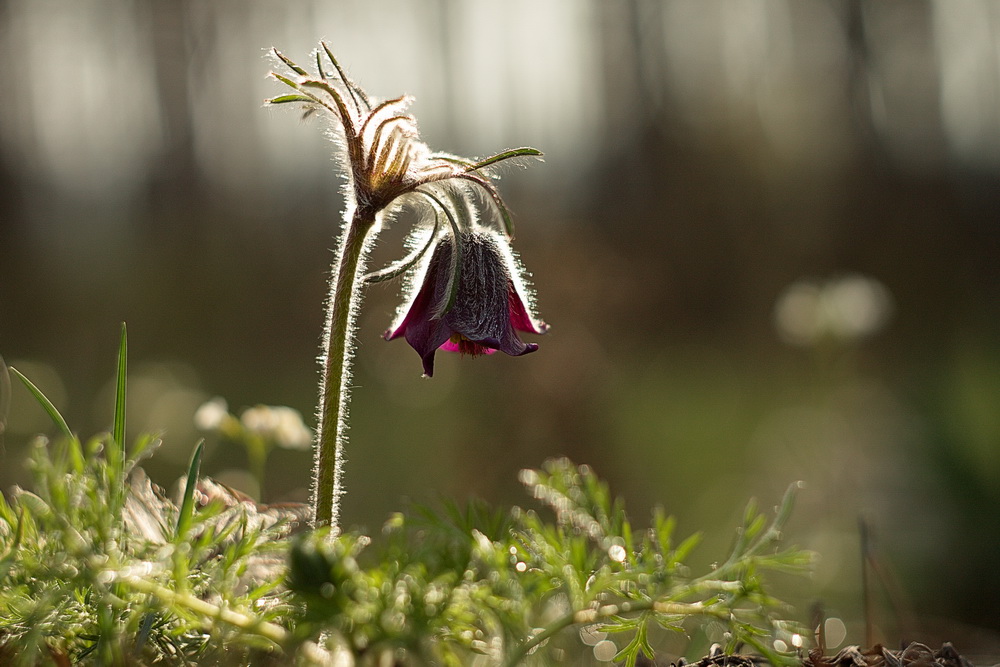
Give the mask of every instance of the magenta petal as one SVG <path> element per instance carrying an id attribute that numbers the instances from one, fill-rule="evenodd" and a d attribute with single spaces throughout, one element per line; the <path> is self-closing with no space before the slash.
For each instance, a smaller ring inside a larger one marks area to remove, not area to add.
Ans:
<path id="1" fill-rule="evenodd" d="M 529 333 L 539 334 L 543 334 L 548 330 L 548 325 L 543 322 L 539 321 L 537 326 L 530 316 L 525 304 L 511 283 L 508 296 L 511 325 L 517 330 Z"/>
<path id="2" fill-rule="evenodd" d="M 464 349 L 461 345 L 450 340 L 441 345 L 439 349 L 450 352 L 465 353 L 469 353 L 473 355 L 492 355 L 498 351 L 498 347 L 490 347 L 468 341 L 467 340 L 466 345 L 474 345 L 475 349 L 471 351 Z"/>

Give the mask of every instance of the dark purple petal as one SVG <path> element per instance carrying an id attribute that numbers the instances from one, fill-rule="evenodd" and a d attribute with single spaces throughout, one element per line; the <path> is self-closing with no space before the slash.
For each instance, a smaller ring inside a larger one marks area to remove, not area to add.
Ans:
<path id="1" fill-rule="evenodd" d="M 452 238 L 442 239 L 435 248 L 417 294 L 399 325 L 385 334 L 387 341 L 403 335 L 422 358 L 425 375 L 432 376 L 434 355 L 438 349 L 474 355 L 490 354 L 497 350 L 512 356 L 518 356 L 538 350 L 537 344 L 523 342 L 514 329 L 535 333 L 544 333 L 545 325 L 532 319 L 525 304 L 516 290 L 495 236 L 481 232 L 462 234 L 462 264 L 456 293 L 451 308 L 437 320 L 431 316 L 447 298 L 452 269 Z"/>
<path id="2" fill-rule="evenodd" d="M 430 318 L 435 302 L 436 282 L 439 278 L 437 268 L 437 255 L 432 260 L 425 276 L 425 280 L 405 316 L 397 327 L 386 332 L 384 338 L 390 341 L 402 335 L 421 357 L 425 374 L 429 377 L 433 375 L 434 354 L 439 347 L 450 339 L 453 334 L 441 319 L 434 320 Z"/>
<path id="3" fill-rule="evenodd" d="M 427 278 L 416 295 L 405 316 L 395 329 L 388 329 L 383 336 L 385 340 L 392 340 L 406 333 L 406 329 L 428 319 L 431 308 L 433 285 L 430 279 L 430 270 L 426 277 Z"/>

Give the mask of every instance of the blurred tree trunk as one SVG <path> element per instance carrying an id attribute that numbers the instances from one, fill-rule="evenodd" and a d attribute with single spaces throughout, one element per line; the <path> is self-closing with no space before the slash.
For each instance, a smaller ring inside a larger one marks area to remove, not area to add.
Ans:
<path id="1" fill-rule="evenodd" d="M 142 6 L 147 13 L 145 22 L 149 32 L 149 43 L 153 53 L 157 89 L 164 135 L 163 152 L 151 168 L 147 202 L 151 232 L 162 239 L 187 240 L 198 226 L 198 213 L 205 200 L 204 183 L 195 154 L 195 138 L 192 114 L 190 74 L 193 66 L 192 56 L 198 45 L 193 42 L 199 34 L 191 29 L 190 0 L 146 0 Z"/>
<path id="2" fill-rule="evenodd" d="M 13 240 L 19 233 L 18 227 L 25 225 L 24 204 L 21 187 L 21 180 L 14 165 L 18 162 L 6 153 L 13 147 L 10 143 L 0 140 L 0 212 L 0 253 L 0 262 L 5 264 L 13 258 L 7 256 L 14 248 Z M 10 25 L 9 4 L 7 0 L 0 0 L 0 26 Z M 0 74 L 0 82 L 6 90 L 16 90 L 13 79 L 13 68 L 9 68 L 10 75 Z M 0 55 L 8 62 L 13 60 L 13 50 L 9 43 L 0 42 Z M 4 35 L 0 31 L 0 38 Z M 4 121 L 0 115 L 0 122 Z"/>

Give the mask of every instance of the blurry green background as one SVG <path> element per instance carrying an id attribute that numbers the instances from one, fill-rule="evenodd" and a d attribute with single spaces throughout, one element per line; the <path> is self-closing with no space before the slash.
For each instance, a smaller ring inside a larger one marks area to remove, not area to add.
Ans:
<path id="1" fill-rule="evenodd" d="M 1000 4 L 988 0 L 796 1 L 519 0 L 515 1 L 0 0 L 0 353 L 46 391 L 81 435 L 108 428 L 119 322 L 130 327 L 130 432 L 164 431 L 164 446 L 148 469 L 164 487 L 177 479 L 200 436 L 192 419 L 199 404 L 220 395 L 235 413 L 259 403 L 296 407 L 311 423 L 326 280 L 341 209 L 341 184 L 321 122 L 262 107 L 263 98 L 287 92 L 266 77 L 272 44 L 302 63 L 324 38 L 356 81 L 377 97 L 412 93 L 423 136 L 433 149 L 477 157 L 522 144 L 543 149 L 546 162 L 506 171 L 499 186 L 515 215 L 517 248 L 537 287 L 540 315 L 553 325 L 532 357 L 464 359 L 441 353 L 434 379 L 421 379 L 419 358 L 403 343 L 380 340 L 398 302 L 398 287 L 376 286 L 367 292 L 360 323 L 343 521 L 376 533 L 389 512 L 444 497 L 530 504 L 516 482 L 517 471 L 561 454 L 592 465 L 627 502 L 639 524 L 656 503 L 678 516 L 681 533 L 706 530 L 705 563 L 721 558 L 748 497 L 773 505 L 791 481 L 805 480 L 790 539 L 822 553 L 814 579 L 789 584 L 789 595 L 806 610 L 816 600 L 847 622 L 850 642 L 861 643 L 859 516 L 871 523 L 877 556 L 902 590 L 895 609 L 876 580 L 876 623 L 890 645 L 902 638 L 951 639 L 964 651 L 997 639 L 973 628 L 1000 628 L 1000 219 Z M 14 385 L 0 471 L 2 489 L 30 479 L 22 464 L 33 432 L 53 430 L 22 388 Z M 263 500 L 306 500 L 311 461 L 309 452 L 276 450 L 268 467 Z M 246 457 L 239 445 L 209 437 L 205 471 L 241 486 Z M 377 247 L 375 263 L 398 256 L 405 215 Z"/>

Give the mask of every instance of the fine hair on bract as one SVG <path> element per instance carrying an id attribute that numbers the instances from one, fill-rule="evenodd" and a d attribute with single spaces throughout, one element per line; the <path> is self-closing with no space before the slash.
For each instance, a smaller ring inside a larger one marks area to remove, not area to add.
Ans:
<path id="1" fill-rule="evenodd" d="M 488 219 L 499 228 L 493 235 L 519 297 L 526 304 L 534 304 L 523 273 L 508 244 L 512 229 L 511 217 L 490 176 L 490 170 L 502 161 L 540 157 L 542 153 L 532 148 L 513 148 L 477 161 L 443 153 L 434 153 L 420 140 L 415 119 L 406 111 L 413 99 L 406 95 L 383 101 L 372 98 L 348 77 L 327 45 L 323 42 L 312 55 L 315 71 L 311 73 L 274 48 L 271 52 L 276 62 L 291 74 L 272 72 L 271 76 L 295 91 L 266 100 L 269 105 L 289 104 L 303 106 L 306 116 L 318 113 L 330 120 L 326 133 L 337 147 L 344 176 L 345 212 L 331 271 L 320 360 L 322 370 L 317 415 L 315 468 L 312 486 L 314 525 L 338 527 L 350 391 L 351 363 L 356 344 L 355 322 L 364 285 L 410 274 L 407 291 L 412 290 L 412 274 L 417 273 L 428 248 L 446 237 L 456 240 Z M 366 259 L 381 228 L 402 205 L 414 206 L 419 215 L 408 241 L 410 255 L 376 272 L 365 273 Z M 460 243 L 453 254 L 450 287 L 457 288 L 461 264 Z M 452 305 L 448 299 L 437 316 L 443 316 Z M 482 203 L 492 214 L 481 216 Z"/>

